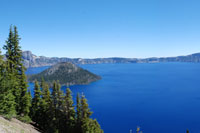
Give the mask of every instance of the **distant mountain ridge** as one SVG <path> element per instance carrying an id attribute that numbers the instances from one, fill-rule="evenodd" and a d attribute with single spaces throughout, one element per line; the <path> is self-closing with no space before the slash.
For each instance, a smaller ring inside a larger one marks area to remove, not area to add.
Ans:
<path id="1" fill-rule="evenodd" d="M 76 58 L 72 58 L 62 57 L 64 58 L 53 57 L 37 56 L 31 53 L 33 52 L 30 51 L 23 51 L 22 56 L 22 57 L 24 60 L 24 66 L 28 68 L 31 67 L 35 67 L 50 66 L 54 65 L 60 62 L 70 62 L 74 64 L 92 64 L 111 63 L 147 63 L 166 62 L 200 62 L 200 53 L 197 53 L 185 56 L 169 57 L 163 57 L 159 58 L 155 57 L 142 59 L 136 58 L 120 58 L 116 57 L 110 58 L 100 58 L 90 59 Z"/>

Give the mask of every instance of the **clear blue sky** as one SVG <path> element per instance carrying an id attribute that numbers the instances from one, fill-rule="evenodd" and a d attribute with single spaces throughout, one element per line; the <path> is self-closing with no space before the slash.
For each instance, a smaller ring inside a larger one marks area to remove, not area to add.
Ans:
<path id="1" fill-rule="evenodd" d="M 137 57 L 141 58 L 148 57 L 152 57 L 186 55 L 191 53 L 200 52 L 200 0 L 0 0 L 0 43 L 2 47 L 8 35 L 8 31 L 10 24 L 16 25 L 19 29 L 19 33 L 22 39 L 20 44 L 21 44 L 23 50 L 29 50 L 38 55 L 64 57 L 80 57 L 84 58 L 107 57 Z"/>

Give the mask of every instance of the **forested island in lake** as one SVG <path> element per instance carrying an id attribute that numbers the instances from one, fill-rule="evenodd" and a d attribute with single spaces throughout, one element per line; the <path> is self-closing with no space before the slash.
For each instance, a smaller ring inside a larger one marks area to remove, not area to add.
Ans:
<path id="1" fill-rule="evenodd" d="M 52 86 L 53 81 L 55 81 L 59 80 L 61 85 L 67 85 L 65 86 L 71 85 L 75 85 L 88 84 L 94 81 L 100 80 L 101 78 L 101 77 L 94 74 L 77 66 L 76 65 L 69 62 L 62 62 L 52 66 L 49 68 L 38 74 L 33 75 L 29 75 L 28 78 L 30 82 L 34 82 L 35 80 L 40 81 L 41 81 L 41 77 L 49 84 Z"/>

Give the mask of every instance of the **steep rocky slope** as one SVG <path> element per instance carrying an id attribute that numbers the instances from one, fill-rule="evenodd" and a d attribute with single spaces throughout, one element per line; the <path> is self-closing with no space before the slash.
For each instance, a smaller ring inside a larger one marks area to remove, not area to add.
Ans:
<path id="1" fill-rule="evenodd" d="M 26 124 L 16 119 L 13 119 L 9 121 L 10 120 L 7 120 L 4 118 L 0 116 L 0 133 L 41 133 L 35 129 L 32 125 L 28 124 Z"/>

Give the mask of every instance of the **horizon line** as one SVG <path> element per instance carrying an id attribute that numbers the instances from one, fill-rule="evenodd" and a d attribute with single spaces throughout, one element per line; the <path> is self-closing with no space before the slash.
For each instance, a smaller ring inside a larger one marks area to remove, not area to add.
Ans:
<path id="1" fill-rule="evenodd" d="M 153 56 L 140 58 L 134 57 L 119 57 L 115 56 L 105 57 L 100 57 L 88 58 L 74 57 L 60 57 L 52 56 L 52 57 L 41 55 L 35 55 L 32 51 L 28 50 L 24 50 L 24 51 L 22 49 L 22 52 L 31 52 L 32 54 L 38 57 L 54 58 L 63 58 L 78 59 L 95 59 L 110 58 L 118 58 L 133 59 L 141 59 L 156 58 L 170 58 L 175 57 L 188 56 L 196 54 L 200 54 L 200 52 L 193 53 L 184 55 L 170 56 L 163 56 L 157 57 Z"/>

